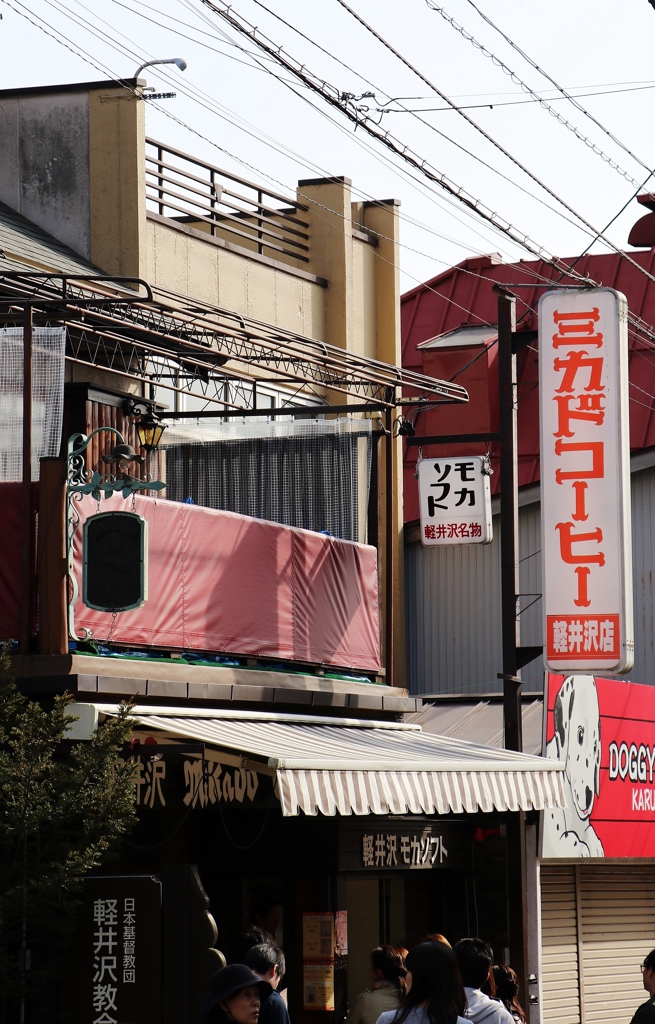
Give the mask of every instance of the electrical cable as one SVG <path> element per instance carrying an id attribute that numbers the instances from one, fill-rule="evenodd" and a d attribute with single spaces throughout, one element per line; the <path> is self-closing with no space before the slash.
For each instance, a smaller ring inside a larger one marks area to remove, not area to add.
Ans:
<path id="1" fill-rule="evenodd" d="M 65 46 L 73 52 L 78 56 L 82 54 L 86 54 L 86 57 L 81 57 L 94 65 L 93 66 L 107 74 L 115 81 L 122 81 L 117 78 L 112 70 L 103 65 L 98 65 L 82 47 L 79 47 L 81 54 L 72 49 L 56 35 L 49 32 L 45 32 L 58 42 Z M 465 313 L 470 317 L 480 320 L 480 318 L 472 311 L 462 306 L 453 300 L 449 299 L 445 300 L 461 309 Z M 182 126 L 189 130 L 196 131 L 184 122 L 172 115 L 167 111 L 160 108 L 162 113 L 163 113 L 170 117 L 170 116 Z M 443 263 L 444 267 L 449 265 L 445 261 L 437 260 L 437 258 L 433 256 L 429 256 L 428 254 L 422 253 L 418 250 L 412 250 L 426 257 L 437 261 Z M 462 268 L 465 272 L 481 279 L 488 280 L 488 278 L 484 277 L 475 273 Z M 439 296 L 440 298 L 445 299 L 443 295 L 435 289 L 433 289 L 428 285 L 425 286 L 435 294 Z M 245 162 L 241 160 L 233 154 L 229 154 L 229 151 L 224 150 L 222 147 L 216 147 L 226 152 L 236 160 L 243 163 Z M 44 29 L 30 18 L 26 19 L 36 27 L 39 28 L 43 31 L 45 31 Z M 385 259 L 381 257 L 379 253 L 375 253 L 376 256 L 381 259 L 393 266 L 396 267 L 396 265 Z M 264 173 L 259 171 L 259 169 L 249 164 L 245 165 L 258 173 Z M 212 141 L 210 140 L 196 132 L 202 138 L 210 142 Z M 423 283 L 417 278 L 412 278 L 418 283 Z M 134 90 L 130 88 L 126 87 L 129 91 L 134 92 Z M 14 12 L 22 16 L 20 11 L 16 11 Z M 284 187 L 288 187 L 284 183 L 280 183 Z M 137 59 L 141 59 L 141 55 L 139 54 Z M 406 274 L 408 276 L 413 277 L 413 275 Z M 63 40 L 68 37 L 63 36 Z M 327 207 L 328 212 L 333 213 L 333 211 L 329 211 Z M 405 246 L 405 248 L 410 248 L 412 247 Z M 7 2 L 7 0 L 3 0 L 3 2 Z M 53 29 L 53 33 L 57 31 Z M 388 239 L 389 241 L 393 241 L 392 239 Z M 9 3 L 8 6 L 12 6 Z M 69 39 L 68 42 L 72 42 Z M 385 237 L 384 235 L 379 237 Z M 164 383 L 162 386 L 166 386 Z M 400 269 L 399 267 L 396 269 Z"/>
<path id="2" fill-rule="evenodd" d="M 291 153 L 294 159 L 299 160 L 305 159 L 298 154 L 288 150 L 285 152 L 281 150 L 279 144 L 276 144 L 276 141 L 272 139 L 268 136 L 265 136 L 255 128 L 255 126 L 249 124 L 249 122 L 243 122 L 247 125 L 254 130 L 254 136 L 252 131 L 250 131 L 227 116 L 225 112 L 228 108 L 221 107 L 221 110 L 213 109 L 211 105 L 208 105 L 198 98 L 198 96 L 193 94 L 198 91 L 194 89 L 192 92 L 187 91 L 184 86 L 179 81 L 179 79 L 172 79 L 163 72 L 161 72 L 164 78 L 171 83 L 172 86 L 180 90 L 184 94 L 194 101 L 199 102 L 208 109 L 217 114 L 217 116 L 221 117 L 226 120 L 235 127 L 240 130 L 244 131 L 248 134 L 265 142 L 265 143 L 273 148 L 282 155 L 287 156 Z M 106 31 L 101 34 L 94 30 L 92 25 L 89 30 L 98 38 L 104 42 L 108 42 L 121 52 L 122 52 L 124 56 L 126 52 L 134 59 L 142 60 L 142 54 L 138 54 L 133 51 L 128 50 L 121 44 L 116 43 L 116 41 L 111 42 Z M 233 159 L 247 167 L 252 170 L 254 170 L 258 173 L 262 173 L 271 180 L 275 181 L 276 179 L 271 178 L 263 172 L 242 160 L 242 159 L 236 156 L 236 154 L 231 153 L 223 147 L 219 146 L 212 140 L 207 139 L 206 141 L 228 155 Z M 409 179 L 414 181 L 415 187 L 419 187 L 419 189 L 423 195 L 426 195 L 425 191 L 420 186 L 424 183 L 420 183 L 415 177 L 404 172 L 393 164 L 389 163 L 389 165 L 394 172 L 397 173 L 404 174 L 405 177 L 409 177 Z M 221 33 L 225 40 L 249 56 L 254 60 L 258 60 L 259 59 L 242 47 L 235 43 L 226 36 L 225 33 Z M 66 11 L 67 11 L 72 20 L 77 24 L 80 24 L 79 17 L 72 12 L 62 3 L 59 5 Z M 269 73 L 283 84 L 289 88 L 289 83 L 284 79 L 278 76 L 273 73 L 267 68 L 263 68 L 262 69 L 260 65 L 260 70 L 264 70 Z M 178 120 L 172 115 L 166 110 L 159 105 L 153 104 L 158 110 L 166 116 L 174 120 Z M 330 118 L 331 123 L 335 125 L 338 129 L 345 133 L 348 138 L 351 139 L 354 137 L 348 132 L 346 132 L 344 128 L 332 119 Z M 374 153 L 368 145 L 364 144 L 364 148 L 378 159 L 380 159 L 380 154 Z M 315 105 L 310 103 L 310 104 L 316 111 L 324 116 L 324 112 L 319 110 Z M 433 229 L 427 229 L 430 230 L 438 237 L 444 237 L 446 236 L 441 236 L 439 232 L 437 232 Z M 56 9 L 59 10 L 51 0 L 46 0 L 47 4 L 48 3 Z M 213 102 L 210 97 L 209 98 L 205 92 L 200 94 L 208 98 L 211 104 Z M 431 193 L 426 197 L 434 202 L 435 200 Z M 111 27 L 108 22 L 101 18 L 98 19 L 110 27 Z M 564 219 L 569 220 L 560 211 L 556 211 L 560 216 L 564 216 Z M 81 20 L 87 25 L 91 25 L 87 20 L 82 18 Z M 356 139 L 356 141 L 360 146 L 363 144 L 361 139 Z M 308 102 L 307 98 L 303 96 L 299 96 L 300 99 Z M 456 244 L 464 244 L 458 239 L 454 240 Z M 83 4 L 79 4 L 89 13 L 91 13 Z M 513 258 L 512 254 L 506 253 L 510 260 Z M 420 228 L 424 227 L 419 222 L 415 222 Z M 190 10 L 194 10 L 183 0 L 182 1 L 187 6 L 188 6 Z M 324 170 L 320 170 L 319 173 L 325 174 L 326 172 Z M 548 205 L 550 204 L 545 204 L 550 210 L 554 209 Z M 538 201 L 543 202 L 543 201 L 538 199 L 538 197 L 532 196 Z M 196 133 L 202 138 L 207 138 L 198 133 Z M 184 125 L 184 122 L 178 121 L 182 125 Z M 474 229 L 475 233 L 479 234 L 479 232 Z M 449 265 L 444 261 L 443 261 L 445 265 Z M 460 219 L 455 217 L 456 221 Z M 284 183 L 276 182 L 279 184 L 283 184 Z M 532 195 L 529 191 L 527 194 Z M 419 252 L 419 249 L 414 251 Z M 295 90 L 291 89 L 293 90 L 296 96 Z M 283 185 L 284 188 L 288 186 Z M 452 240 L 447 238 L 446 238 L 446 240 Z M 365 198 L 370 199 L 368 196 Z M 447 199 L 444 201 L 449 202 Z M 84 53 L 87 51 L 81 51 Z M 454 205 L 451 202 L 450 205 Z M 426 253 L 421 255 L 427 255 Z M 185 127 L 189 127 L 188 125 Z M 489 168 L 493 170 L 493 168 Z M 440 205 L 439 203 L 436 205 Z M 466 246 L 464 242 L 465 248 Z M 505 179 L 508 180 L 512 179 Z M 123 34 L 119 33 L 121 35 Z M 425 122 L 427 124 L 429 123 Z"/>
<path id="3" fill-rule="evenodd" d="M 425 230 L 429 230 L 438 237 L 443 237 L 447 240 L 456 242 L 454 243 L 467 246 L 458 239 L 451 239 L 443 235 L 435 230 L 428 227 L 429 226 L 424 225 L 419 222 L 415 221 L 414 223 L 419 227 Z M 445 261 L 440 261 L 433 256 L 421 252 L 421 251 L 408 246 L 402 246 L 427 258 L 437 260 L 435 261 L 440 262 L 445 266 L 451 265 Z M 179 123 L 184 126 L 189 128 L 191 127 L 185 124 L 185 123 L 178 119 L 168 111 L 160 107 L 156 107 L 168 117 L 171 117 Z M 241 163 L 245 162 L 235 155 L 237 154 L 231 154 L 222 147 L 218 146 L 216 147 L 223 152 L 227 152 L 232 158 L 240 162 Z M 133 58 L 141 60 L 143 55 L 140 53 L 136 53 L 133 51 L 128 51 Z M 379 154 L 375 153 L 366 143 L 364 148 L 374 156 L 379 159 Z M 348 138 L 352 138 L 351 134 L 346 132 L 345 131 L 344 127 L 333 122 L 337 128 L 345 132 Z M 265 173 L 256 168 L 249 164 L 245 164 L 249 169 L 254 170 L 258 173 Z M 325 113 L 322 111 L 313 104 L 310 104 L 317 112 L 323 115 Z M 117 49 L 118 48 L 120 52 L 125 52 L 125 47 L 123 47 L 114 43 Z M 285 188 L 289 187 L 285 183 L 279 182 L 275 179 L 270 179 L 275 181 L 283 187 Z M 208 139 L 204 136 L 200 136 L 211 144 L 216 145 L 212 140 Z M 318 172 L 326 175 L 326 171 L 322 168 L 317 168 Z M 372 198 L 365 193 L 361 193 L 364 197 L 370 201 Z M 66 11 L 70 10 L 62 3 L 59 5 Z M 396 166 L 392 164 L 390 166 L 394 171 L 398 172 L 398 168 L 394 167 Z M 180 88 L 179 84 L 176 79 L 175 81 L 171 83 Z M 108 40 L 105 32 L 102 37 L 103 41 Z M 99 20 L 105 24 L 110 25 L 107 22 L 100 18 Z M 419 186 L 423 184 L 414 178 L 413 180 L 416 181 Z M 283 79 L 279 79 L 284 84 L 289 84 Z M 306 102 L 307 102 L 306 97 L 298 97 Z M 89 25 L 88 21 L 85 19 L 81 19 L 88 25 Z M 82 4 L 80 4 L 84 9 L 88 11 L 88 9 Z M 301 159 L 297 154 L 293 154 L 296 158 Z M 231 44 L 236 46 L 240 49 L 244 49 L 238 46 L 238 44 Z M 74 15 L 70 12 L 74 20 L 76 20 Z M 98 37 L 98 32 L 93 33 Z M 422 194 L 426 193 L 421 188 Z M 512 256 L 508 253 L 508 255 L 511 260 Z M 361 144 L 362 140 L 356 140 Z M 479 250 L 471 250 L 477 253 Z M 240 127 L 242 126 L 236 125 L 234 127 Z M 414 278 L 413 279 L 418 282 L 418 279 Z M 195 99 L 192 95 L 190 98 Z M 46 2 L 50 2 L 50 0 L 46 0 Z M 219 114 L 219 116 L 225 116 L 220 114 Z M 244 50 L 245 53 L 249 52 Z M 53 6 L 52 2 L 50 6 Z M 277 78 L 279 76 L 273 76 Z M 233 124 L 235 122 L 229 122 Z M 411 277 L 413 275 L 407 275 Z M 430 196 L 427 197 L 430 198 Z"/>
<path id="4" fill-rule="evenodd" d="M 356 12 L 349 5 L 345 0 L 336 0 L 342 7 L 399 60 L 457 112 L 488 141 L 537 184 L 589 229 L 592 233 L 596 233 L 597 240 L 601 240 L 615 252 L 621 252 L 616 246 L 579 213 L 495 139 L 455 104 L 417 68 Z M 623 252 L 623 257 L 635 266 L 640 266 Z M 648 275 L 654 283 L 655 276 Z M 201 0 L 208 5 L 210 0 Z M 651 169 L 647 167 L 650 178 Z"/>
<path id="5" fill-rule="evenodd" d="M 513 101 L 514 103 L 537 102 L 541 107 L 549 112 L 559 123 L 565 127 L 613 169 L 636 187 L 639 183 L 624 169 L 591 140 L 587 137 L 574 125 L 570 122 L 545 99 L 538 94 L 501 60 L 494 53 L 489 50 L 462 26 L 457 23 L 443 8 L 436 5 L 433 0 L 425 0 L 427 7 L 441 16 L 446 22 L 476 49 L 482 54 L 487 57 L 506 74 L 527 94 L 533 98 L 529 101 Z M 506 103 L 497 105 L 511 105 Z"/>
<path id="6" fill-rule="evenodd" d="M 531 192 L 490 164 L 481 157 L 420 116 L 421 111 L 415 111 L 401 104 L 401 112 L 410 113 L 422 124 L 453 146 L 520 191 L 545 207 L 579 230 L 585 231 L 576 221 L 571 221 L 562 211 L 552 206 L 545 200 Z M 313 45 L 321 52 L 331 58 L 351 73 L 356 75 L 366 84 L 378 92 L 388 95 L 385 91 L 328 51 L 268 7 L 260 0 L 252 0 L 261 8 L 298 34 L 302 38 Z M 397 102 L 404 97 L 396 97 L 392 102 Z"/>
<path id="7" fill-rule="evenodd" d="M 503 101 L 494 101 L 485 103 L 467 104 L 458 104 L 458 109 L 493 109 L 500 107 L 523 105 L 538 103 L 552 103 L 569 99 L 564 96 L 550 97 L 546 100 L 536 95 L 534 99 Z M 574 98 L 600 97 L 638 91 L 645 91 L 655 89 L 655 83 L 619 89 L 607 89 L 600 91 L 576 94 Z M 451 111 L 453 107 L 430 107 L 426 108 L 419 108 L 418 111 L 402 109 L 398 110 L 390 109 L 383 112 L 388 113 L 411 113 L 442 112 Z M 429 99 L 429 97 L 401 97 L 398 99 Z M 493 95 L 507 95 L 502 93 Z M 559 114 L 555 110 L 554 115 Z M 578 129 L 572 129 L 577 133 Z"/>
<path id="8" fill-rule="evenodd" d="M 343 112 L 348 118 L 409 163 L 434 182 L 535 256 L 586 287 L 593 287 L 596 283 L 571 270 L 565 262 L 532 240 L 528 235 L 518 232 L 510 222 L 502 220 L 497 214 L 429 164 L 427 160 L 414 153 L 409 146 L 402 144 L 388 132 L 379 132 L 379 126 L 362 117 L 342 101 L 341 94 L 332 86 L 312 74 L 305 64 L 301 64 L 287 54 L 282 47 L 274 43 L 260 32 L 223 0 L 201 0 L 202 3 L 238 31 L 271 55 L 276 57 L 279 63 L 297 77 L 306 82 L 330 104 Z M 655 282 L 655 277 L 629 256 L 607 240 L 609 247 L 649 279 Z M 336 0 L 343 5 L 345 0 Z M 637 322 L 645 323 L 636 317 Z M 649 325 L 644 326 L 652 331 Z"/>
<path id="9" fill-rule="evenodd" d="M 187 125 L 179 119 L 174 116 L 175 115 L 170 115 L 170 113 L 160 108 L 160 110 L 169 117 L 171 117 L 181 125 L 186 128 L 192 131 L 194 131 L 194 129 L 192 129 Z M 546 280 L 548 279 L 543 279 L 543 276 L 539 274 L 536 274 L 532 271 L 527 268 L 528 267 L 521 266 L 520 268 L 521 270 L 529 275 L 531 272 L 534 277 L 542 280 Z M 437 294 L 442 298 L 447 301 L 453 301 L 451 300 L 447 300 L 445 296 L 444 296 L 435 289 L 430 288 L 429 290 L 435 292 L 435 294 Z M 464 307 L 460 306 L 460 308 L 461 308 L 470 315 L 475 315 L 475 318 L 480 319 L 476 314 L 473 314 L 471 310 L 466 310 Z M 244 161 L 231 154 L 227 154 L 232 157 L 240 163 L 245 163 Z M 482 279 L 486 281 L 490 280 L 485 276 L 480 274 L 474 274 L 475 276 L 479 276 L 479 278 L 484 278 Z M 247 166 L 254 170 L 258 171 L 260 174 L 259 170 L 251 165 L 245 165 Z M 27 18 L 38 28 L 42 27 L 33 22 L 31 18 Z M 94 67 L 98 67 L 97 63 L 95 63 L 91 57 L 89 62 L 93 62 Z M 583 279 L 584 283 L 587 287 L 591 283 Z M 470 271 L 465 268 L 461 268 L 466 272 L 473 273 L 473 271 Z M 199 132 L 195 132 L 195 134 L 199 134 L 201 137 L 206 138 L 206 136 L 201 136 L 203 135 Z M 57 42 L 60 41 L 56 36 L 53 36 Z M 221 148 L 222 152 L 224 152 L 228 153 L 228 151 L 226 151 L 222 150 L 222 147 L 218 146 L 218 148 Z M 119 79 L 114 79 L 117 81 L 122 81 Z M 20 11 L 16 11 L 16 13 L 21 13 Z M 460 304 L 454 303 L 455 305 L 459 305 Z M 83 53 L 87 51 L 82 50 Z M 212 140 L 206 139 L 210 142 Z M 5 3 L 8 0 L 4 0 Z M 46 34 L 50 35 L 50 32 Z M 424 254 L 422 255 L 426 255 L 428 254 Z M 10 3 L 9 6 L 11 6 Z M 82 49 L 81 46 L 80 49 Z M 88 53 L 87 56 L 89 56 Z M 111 71 L 110 74 L 112 74 Z"/>
<path id="10" fill-rule="evenodd" d="M 568 100 L 582 113 L 588 118 L 617 145 L 626 153 L 632 157 L 644 170 L 652 170 L 647 165 L 577 101 L 575 97 L 566 90 L 542 68 L 497 25 L 481 10 L 473 0 L 466 0 L 470 5 L 485 22 L 491 27 L 535 70 L 550 82 L 557 91 Z"/>
<path id="11" fill-rule="evenodd" d="M 246 121 L 241 124 L 239 124 L 229 117 L 225 113 L 230 108 L 226 108 L 221 105 L 211 105 L 216 103 L 205 93 L 201 91 L 201 95 L 205 97 L 209 100 L 209 104 L 203 102 L 196 94 L 198 90 L 189 91 L 177 78 L 171 79 L 165 72 L 161 72 L 162 76 L 174 87 L 193 101 L 198 102 L 207 109 L 219 116 L 238 129 L 244 131 L 248 134 L 258 139 L 271 147 L 281 155 L 288 157 L 290 155 L 297 161 L 301 161 L 309 164 L 310 162 L 299 154 L 287 149 L 280 148 L 279 142 L 264 134 L 253 125 Z M 135 59 L 141 60 L 143 55 L 127 49 L 124 45 L 112 40 L 108 33 L 104 31 L 100 34 L 91 27 L 88 30 L 103 42 L 108 43 L 124 55 L 128 55 Z M 259 169 L 245 162 L 235 154 L 231 153 L 223 147 L 219 146 L 212 140 L 208 139 L 199 133 L 195 133 L 220 151 L 227 154 L 233 159 L 245 166 L 249 169 L 257 172 L 263 174 L 271 180 L 285 188 L 289 188 L 286 184 L 278 181 Z M 443 235 L 431 228 L 433 234 L 446 240 L 454 242 L 455 244 L 462 245 L 474 252 L 478 252 L 478 250 L 461 242 L 461 240 L 449 238 Z M 45 0 L 51 6 L 55 6 L 55 9 L 63 8 L 70 16 L 75 23 L 80 24 L 77 16 L 67 8 L 61 1 L 58 7 L 54 5 L 53 0 Z M 254 69 L 264 71 L 270 74 L 283 84 L 288 87 L 291 83 L 279 76 L 271 72 L 270 69 L 261 66 Z M 222 33 L 225 37 L 226 41 L 254 59 L 258 61 L 257 57 L 235 43 Z M 334 120 L 330 119 L 336 128 L 344 133 L 350 140 L 354 137 Z M 375 158 L 380 159 L 379 154 L 374 153 L 370 147 L 363 143 L 361 139 L 354 139 L 360 146 L 363 144 L 365 149 L 372 154 Z M 166 110 L 157 104 L 153 104 L 159 112 L 174 120 L 178 120 Z M 310 102 L 310 106 L 318 113 L 322 116 L 325 116 L 324 112 Z M 323 168 L 319 168 L 314 165 L 315 170 L 322 175 L 328 174 Z M 110 23 L 101 18 L 97 15 L 95 15 L 101 22 L 111 28 Z M 389 163 L 389 165 L 396 173 L 400 173 L 398 169 L 394 164 Z M 78 4 L 89 13 L 91 13 L 88 8 L 78 0 Z M 308 102 L 307 97 L 300 96 L 292 89 L 299 99 Z M 422 184 L 418 179 L 413 179 L 420 188 Z M 81 19 L 88 27 L 91 24 L 86 19 Z M 367 200 L 371 200 L 371 197 L 362 192 L 362 194 Z M 423 227 L 419 222 L 415 222 L 418 227 Z M 179 120 L 180 125 L 184 125 L 183 121 Z M 426 194 L 424 190 L 420 189 L 423 195 Z M 554 211 L 563 216 L 560 211 Z M 507 253 L 510 259 L 512 258 L 511 254 Z M 238 117 L 233 111 L 229 112 Z M 122 33 L 118 34 L 126 38 Z M 220 109 L 216 109 L 216 106 L 220 106 Z M 248 126 L 248 128 L 244 128 L 244 124 Z M 247 129 L 252 127 L 253 131 Z M 444 261 L 444 265 L 449 265 Z M 410 179 L 413 176 L 409 175 Z M 552 207 L 547 207 L 552 210 Z M 416 250 L 417 254 L 420 251 Z M 509 181 L 511 179 L 505 179 Z"/>

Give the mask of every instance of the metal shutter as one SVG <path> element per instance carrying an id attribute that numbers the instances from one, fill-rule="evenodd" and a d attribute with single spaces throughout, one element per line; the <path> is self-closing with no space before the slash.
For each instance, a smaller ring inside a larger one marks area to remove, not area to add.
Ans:
<path id="1" fill-rule="evenodd" d="M 575 868 L 571 866 L 549 866 L 541 865 L 542 992 L 542 1024 L 581 1024 L 581 1015 L 578 964 L 578 929 L 577 925 Z"/>
<path id="2" fill-rule="evenodd" d="M 604 1024 L 608 1021 L 630 1021 L 638 1005 L 649 997 L 643 988 L 639 966 L 645 956 L 655 945 L 655 866 L 629 867 L 606 865 L 581 865 L 579 869 L 584 995 L 584 1019 L 587 1024 Z"/>
<path id="3" fill-rule="evenodd" d="M 605 1024 L 609 1021 L 629 1022 L 639 1004 L 647 998 L 642 985 L 639 966 L 647 952 L 655 947 L 655 865 L 634 866 L 582 864 L 578 866 L 541 865 L 542 945 L 542 1024 Z"/>

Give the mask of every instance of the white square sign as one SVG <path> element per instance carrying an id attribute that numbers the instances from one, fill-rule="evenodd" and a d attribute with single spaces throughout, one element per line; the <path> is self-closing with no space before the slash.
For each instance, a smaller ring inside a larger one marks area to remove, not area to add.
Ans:
<path id="1" fill-rule="evenodd" d="M 446 456 L 436 459 L 422 459 L 417 464 L 422 545 L 426 546 L 481 543 L 489 543 L 493 538 L 491 507 L 490 476 L 489 459 L 485 456 Z"/>
<path id="2" fill-rule="evenodd" d="M 625 672 L 632 667 L 634 647 L 632 597 L 630 470 L 629 463 L 627 308 L 625 296 L 611 289 L 548 291 L 539 303 L 539 374 L 540 384 L 542 545 L 545 666 L 557 673 Z"/>

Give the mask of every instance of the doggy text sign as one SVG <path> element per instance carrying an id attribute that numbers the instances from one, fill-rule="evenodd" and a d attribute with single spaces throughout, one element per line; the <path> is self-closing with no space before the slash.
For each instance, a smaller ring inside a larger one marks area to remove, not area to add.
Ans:
<path id="1" fill-rule="evenodd" d="M 623 295 L 611 289 L 551 291 L 542 297 L 539 306 L 542 549 L 545 662 L 554 671 L 628 671 L 633 663 L 633 648 L 627 344 L 627 302 Z"/>
<path id="2" fill-rule="evenodd" d="M 542 856 L 546 858 L 573 857 L 655 857 L 655 687 L 579 674 L 567 676 L 548 674 L 545 726 L 545 755 L 565 762 L 566 807 L 543 811 Z"/>

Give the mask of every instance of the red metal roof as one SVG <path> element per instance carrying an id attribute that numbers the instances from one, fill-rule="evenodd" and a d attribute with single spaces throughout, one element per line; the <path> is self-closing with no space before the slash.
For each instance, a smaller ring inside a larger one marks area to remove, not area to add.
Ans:
<path id="1" fill-rule="evenodd" d="M 517 296 L 517 330 L 534 330 L 537 326 L 536 307 L 544 288 L 515 286 L 559 281 L 561 274 L 543 261 L 522 261 L 512 264 L 501 263 L 498 257 L 483 256 L 471 258 L 406 293 L 401 300 L 402 366 L 445 379 L 454 378 L 468 388 L 471 399 L 468 405 L 457 407 L 451 405 L 420 413 L 415 424 L 417 435 L 486 432 L 498 430 L 496 344 L 488 341 L 478 345 L 443 348 L 417 348 L 421 343 L 466 326 L 491 325 L 490 338 L 497 319 L 497 297 L 492 290 L 494 282 L 508 286 Z M 631 450 L 640 450 L 655 445 L 655 342 L 629 329 L 630 421 Z M 519 403 L 518 420 L 519 487 L 539 481 L 538 381 L 538 356 L 536 343 L 521 351 L 518 358 Z M 630 311 L 655 328 L 655 284 L 618 254 L 588 255 L 576 262 L 574 258 L 565 261 L 578 272 L 626 294 Z M 418 449 L 405 448 L 405 522 L 418 519 L 418 499 L 414 470 Z M 630 254 L 632 258 L 655 277 L 655 249 Z M 447 446 L 450 454 L 482 454 L 486 446 Z M 444 446 L 423 449 L 424 457 L 447 453 Z M 497 460 L 497 446 L 491 445 L 492 462 Z M 498 489 L 498 472 L 492 478 L 492 488 Z"/>

